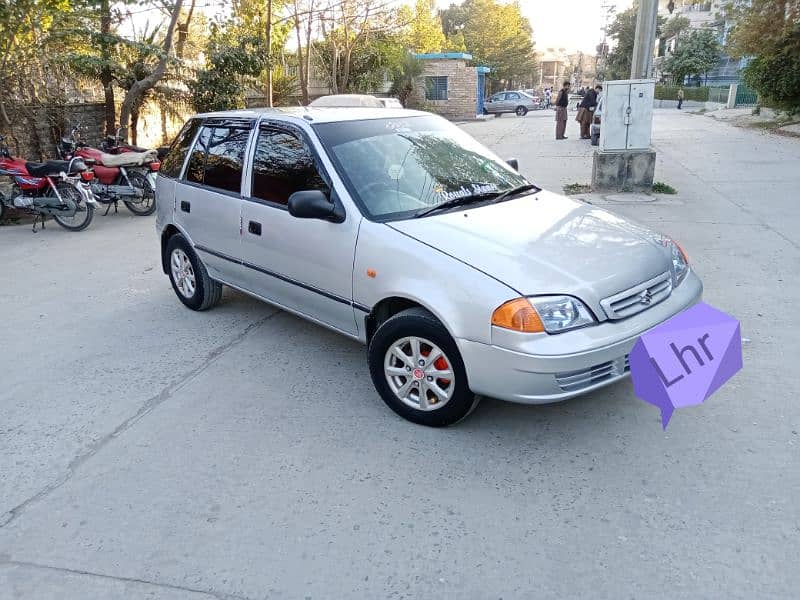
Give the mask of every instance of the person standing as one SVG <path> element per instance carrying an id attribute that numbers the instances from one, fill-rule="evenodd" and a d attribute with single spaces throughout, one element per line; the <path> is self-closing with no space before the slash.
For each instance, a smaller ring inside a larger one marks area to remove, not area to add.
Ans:
<path id="1" fill-rule="evenodd" d="M 564 135 L 566 127 L 567 117 L 567 110 L 569 102 L 570 81 L 564 81 L 562 89 L 559 92 L 556 102 L 555 112 L 556 128 L 556 140 L 568 139 Z"/>
<path id="2" fill-rule="evenodd" d="M 597 101 L 598 93 L 602 91 L 602 86 L 598 85 L 593 89 L 590 89 L 585 95 L 579 106 L 578 112 L 576 119 L 580 125 L 580 139 L 591 139 L 590 128 L 593 118 L 594 111 L 597 105 Z"/>
<path id="3" fill-rule="evenodd" d="M 681 109 L 684 98 L 684 92 L 682 88 L 679 88 L 677 95 L 678 103 L 676 108 Z"/>
<path id="4" fill-rule="evenodd" d="M 551 90 L 549 87 L 545 89 L 544 93 L 545 97 L 545 109 L 549 109 L 551 105 Z"/>

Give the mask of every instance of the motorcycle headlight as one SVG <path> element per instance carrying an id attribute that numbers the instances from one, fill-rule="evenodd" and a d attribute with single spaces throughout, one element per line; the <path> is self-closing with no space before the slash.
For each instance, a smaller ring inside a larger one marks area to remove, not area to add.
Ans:
<path id="1" fill-rule="evenodd" d="M 671 258 L 671 268 L 674 287 L 681 283 L 689 271 L 689 264 L 688 257 L 678 243 L 668 237 L 664 236 L 660 242 L 670 250 Z"/>

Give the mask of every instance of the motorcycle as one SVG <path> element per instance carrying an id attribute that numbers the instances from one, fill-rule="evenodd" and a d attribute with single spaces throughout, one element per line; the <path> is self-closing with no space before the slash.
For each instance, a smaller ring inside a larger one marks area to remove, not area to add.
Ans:
<path id="1" fill-rule="evenodd" d="M 46 215 L 52 216 L 59 225 L 70 231 L 79 231 L 85 229 L 91 223 L 96 202 L 91 191 L 90 184 L 94 176 L 83 159 L 77 158 L 66 161 L 48 161 L 44 163 L 29 162 L 12 156 L 5 142 L 5 138 L 0 135 L 0 176 L 12 177 L 14 182 L 10 196 L 0 193 L 0 220 L 7 206 L 35 215 L 33 226 L 34 233 L 39 219 L 44 230 Z"/>
<path id="2" fill-rule="evenodd" d="M 124 128 L 118 128 L 114 136 L 107 136 L 101 143 L 101 150 L 109 154 L 118 154 L 126 152 L 143 152 L 152 151 L 151 149 L 129 144 L 125 141 Z M 157 159 L 162 162 L 169 150 L 169 146 L 161 146 L 156 149 Z"/>
<path id="3" fill-rule="evenodd" d="M 128 151 L 112 154 L 90 147 L 79 139 L 79 126 L 75 126 L 72 130 L 69 138 L 62 138 L 57 150 L 62 159 L 67 160 L 74 157 L 82 158 L 92 169 L 95 175 L 92 185 L 92 191 L 97 201 L 107 205 L 106 215 L 113 204 L 116 213 L 118 201 L 122 200 L 129 210 L 136 215 L 145 216 L 153 214 L 156 210 L 155 197 L 155 188 L 156 176 L 160 166 L 156 152 L 152 150 L 141 152 Z"/>

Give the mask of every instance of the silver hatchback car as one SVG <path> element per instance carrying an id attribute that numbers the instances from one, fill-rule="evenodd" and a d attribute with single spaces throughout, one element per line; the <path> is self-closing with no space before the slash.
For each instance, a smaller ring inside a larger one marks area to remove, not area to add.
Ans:
<path id="1" fill-rule="evenodd" d="M 383 400 L 400 415 L 416 423 L 439 427 L 455 423 L 470 413 L 481 395 L 522 403 L 543 403 L 561 400 L 605 386 L 629 375 L 628 355 L 639 335 L 700 300 L 702 287 L 677 242 L 593 206 L 541 190 L 455 125 L 429 113 L 391 109 L 297 109 L 237 111 L 197 115 L 187 122 L 164 159 L 157 182 L 157 224 L 163 267 L 180 301 L 193 310 L 206 310 L 218 302 L 225 284 L 365 343 L 372 380 Z"/>

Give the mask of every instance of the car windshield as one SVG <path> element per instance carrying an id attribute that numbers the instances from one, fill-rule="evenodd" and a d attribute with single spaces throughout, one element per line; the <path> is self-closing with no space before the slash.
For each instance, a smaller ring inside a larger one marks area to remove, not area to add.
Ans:
<path id="1" fill-rule="evenodd" d="M 423 210 L 454 199 L 489 198 L 527 183 L 525 178 L 459 128 L 440 117 L 427 115 L 406 117 L 314 124 L 315 129 L 354 198 L 368 217 L 381 221 L 408 218 Z"/>

